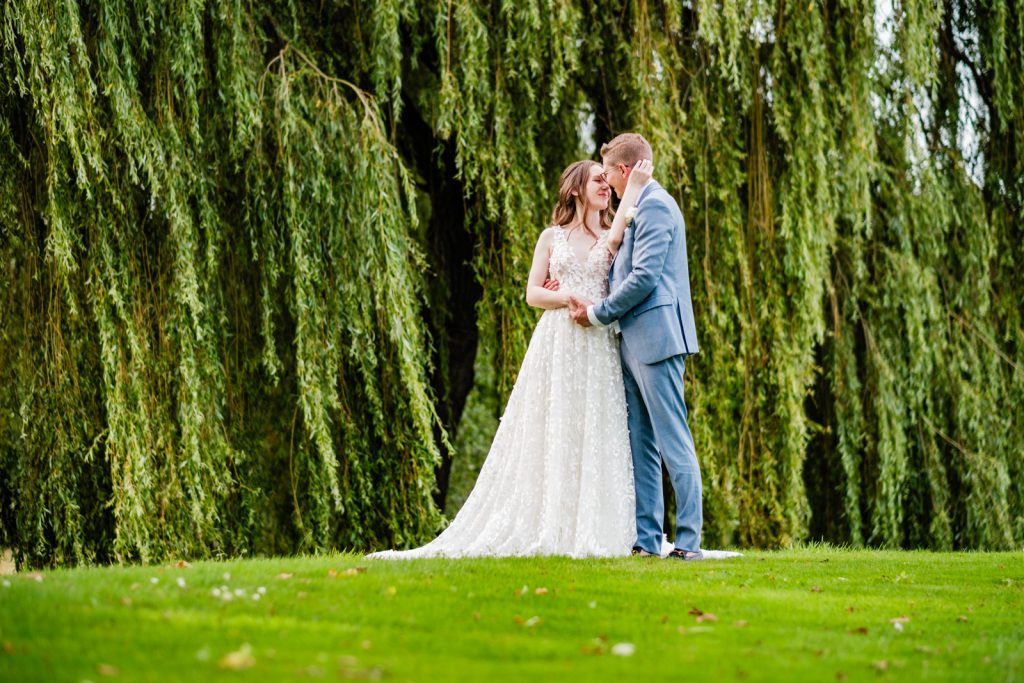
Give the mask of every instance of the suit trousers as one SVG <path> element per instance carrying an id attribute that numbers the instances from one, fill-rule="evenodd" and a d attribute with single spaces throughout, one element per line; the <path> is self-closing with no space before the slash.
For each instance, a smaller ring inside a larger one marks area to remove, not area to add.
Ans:
<path id="1" fill-rule="evenodd" d="M 636 494 L 637 545 L 649 552 L 657 554 L 661 548 L 664 505 L 661 464 L 663 459 L 676 496 L 676 526 L 675 547 L 687 550 L 700 549 L 702 521 L 702 481 L 684 399 L 685 356 L 677 355 L 651 365 L 639 362 L 631 352 L 625 338 L 621 338 L 621 351 Z"/>

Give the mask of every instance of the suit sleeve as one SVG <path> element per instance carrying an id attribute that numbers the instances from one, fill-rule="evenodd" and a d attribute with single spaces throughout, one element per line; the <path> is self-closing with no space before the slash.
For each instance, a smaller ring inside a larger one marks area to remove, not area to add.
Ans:
<path id="1" fill-rule="evenodd" d="M 641 205 L 635 217 L 632 268 L 625 280 L 607 297 L 594 306 L 594 314 L 605 326 L 619 319 L 641 302 L 652 292 L 662 275 L 675 227 L 670 209 L 662 200 L 653 197 Z"/>

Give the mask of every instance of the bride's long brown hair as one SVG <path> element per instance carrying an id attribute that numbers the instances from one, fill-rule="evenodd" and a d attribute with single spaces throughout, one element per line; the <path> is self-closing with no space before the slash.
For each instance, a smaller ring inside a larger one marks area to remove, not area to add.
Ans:
<path id="1" fill-rule="evenodd" d="M 590 207 L 587 199 L 586 188 L 590 178 L 590 168 L 601 165 L 591 160 L 582 160 L 573 163 L 564 170 L 560 177 L 558 199 L 552 212 L 552 225 L 561 226 L 566 226 L 586 216 Z M 607 208 L 600 211 L 601 228 L 608 229 L 611 225 L 611 219 L 610 212 Z"/>

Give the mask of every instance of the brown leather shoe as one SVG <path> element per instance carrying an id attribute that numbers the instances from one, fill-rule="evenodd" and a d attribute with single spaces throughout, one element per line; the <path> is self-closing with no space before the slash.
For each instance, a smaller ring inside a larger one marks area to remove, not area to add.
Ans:
<path id="1" fill-rule="evenodd" d="M 631 553 L 632 556 L 648 557 L 652 557 L 655 555 L 647 551 L 639 546 L 633 546 Z"/>

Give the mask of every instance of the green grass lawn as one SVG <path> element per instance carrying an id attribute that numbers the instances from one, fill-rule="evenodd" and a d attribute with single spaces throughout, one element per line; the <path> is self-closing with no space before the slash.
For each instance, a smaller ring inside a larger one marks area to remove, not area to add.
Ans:
<path id="1" fill-rule="evenodd" d="M 580 561 L 561 558 L 399 562 L 367 561 L 356 555 L 197 563 L 191 566 L 91 568 L 0 577 L 0 681 L 338 680 L 435 681 L 496 680 L 542 681 L 771 680 L 856 681 L 951 680 L 1024 681 L 1024 553 L 945 554 L 808 549 L 770 553 L 749 553 L 741 559 L 685 563 L 646 558 Z"/>

